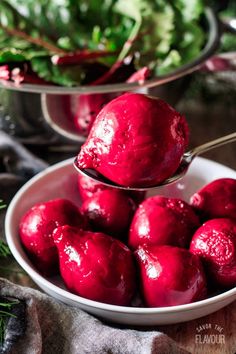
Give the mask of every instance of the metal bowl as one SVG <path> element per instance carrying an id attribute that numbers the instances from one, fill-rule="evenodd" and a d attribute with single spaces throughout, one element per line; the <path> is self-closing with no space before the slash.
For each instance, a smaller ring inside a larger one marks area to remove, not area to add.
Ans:
<path id="1" fill-rule="evenodd" d="M 83 142 L 87 133 L 88 127 L 83 126 L 76 130 L 76 125 L 82 117 L 85 124 L 89 124 L 91 113 L 89 105 L 86 105 L 86 101 L 95 103 L 95 110 L 92 114 L 96 114 L 102 106 L 113 98 L 127 91 L 139 91 L 160 97 L 174 106 L 187 86 L 189 79 L 187 75 L 199 69 L 204 62 L 214 54 L 219 45 L 219 41 L 221 33 L 221 26 L 214 12 L 209 7 L 205 11 L 208 29 L 208 38 L 204 48 L 198 57 L 192 61 L 184 65 L 167 75 L 163 75 L 143 82 L 111 84 L 94 86 L 81 86 L 70 88 L 61 87 L 50 85 L 40 85 L 24 84 L 16 85 L 15 83 L 6 81 L 0 81 L 0 84 L 2 88 L 0 98 L 0 128 L 17 137 L 23 142 L 31 144 L 54 143 L 58 141 L 72 142 Z M 98 102 L 95 100 L 102 95 L 103 99 Z"/>

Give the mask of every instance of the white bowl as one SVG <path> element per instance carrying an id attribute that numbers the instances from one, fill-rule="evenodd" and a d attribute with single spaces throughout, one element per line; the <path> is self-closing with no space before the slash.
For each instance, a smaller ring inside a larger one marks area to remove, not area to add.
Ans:
<path id="1" fill-rule="evenodd" d="M 190 304 L 170 307 L 156 308 L 144 308 L 119 306 L 102 303 L 86 299 L 71 293 L 65 289 L 62 281 L 59 277 L 55 278 L 46 278 L 39 274 L 28 258 L 21 244 L 18 234 L 18 227 L 20 219 L 27 210 L 36 203 L 55 198 L 67 198 L 76 203 L 80 203 L 80 199 L 77 187 L 77 173 L 73 166 L 73 159 L 70 159 L 53 166 L 40 173 L 24 185 L 18 192 L 13 199 L 8 208 L 5 223 L 6 238 L 11 251 L 16 260 L 41 289 L 42 288 L 45 292 L 66 304 L 76 306 L 94 315 L 106 320 L 122 324 L 133 325 L 141 325 L 172 324 L 192 320 L 207 315 L 216 311 L 227 305 L 236 299 L 236 287 L 220 294 L 207 299 Z M 187 175 L 180 182 L 161 189 L 158 193 L 163 195 L 180 197 L 188 201 L 189 196 L 199 188 L 205 184 L 217 178 L 226 177 L 236 178 L 236 171 L 215 162 L 201 158 L 196 158 L 192 164 Z"/>

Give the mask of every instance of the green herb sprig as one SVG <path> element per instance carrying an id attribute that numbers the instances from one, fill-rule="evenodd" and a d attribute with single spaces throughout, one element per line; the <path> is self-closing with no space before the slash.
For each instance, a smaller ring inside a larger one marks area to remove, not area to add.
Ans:
<path id="1" fill-rule="evenodd" d="M 0 257 L 7 257 L 11 255 L 10 249 L 9 248 L 7 244 L 2 240 L 0 240 Z M 4 209 L 8 205 L 4 204 L 4 203 L 2 199 L 0 199 L 0 210 Z"/>
<path id="2" fill-rule="evenodd" d="M 19 303 L 19 301 L 15 301 L 11 302 L 5 301 L 7 302 L 0 302 L 0 344 L 3 344 L 4 340 L 5 330 L 6 330 L 7 320 L 9 317 L 13 317 L 16 318 L 17 316 L 12 313 L 11 314 L 12 306 L 14 305 L 18 303 Z"/>
<path id="3" fill-rule="evenodd" d="M 8 246 L 4 241 L 0 240 L 0 257 L 7 257 L 11 255 L 11 252 Z"/>
<path id="4" fill-rule="evenodd" d="M 2 199 L 0 199 L 0 210 L 6 208 L 7 205 L 5 204 L 4 203 Z"/>
<path id="5" fill-rule="evenodd" d="M 14 301 L 10 302 L 6 300 L 6 302 L 1 301 L 0 304 L 0 344 L 1 346 L 4 341 L 4 337 L 7 323 L 7 318 L 12 317 L 16 318 L 17 316 L 12 313 L 11 312 L 12 306 L 20 302 L 18 301 Z M 7 257 L 12 254 L 11 253 L 9 248 L 7 244 L 2 240 L 0 240 L 0 257 Z M 7 206 L 8 205 L 4 204 L 3 200 L 0 199 L 0 210 L 6 208 Z"/>

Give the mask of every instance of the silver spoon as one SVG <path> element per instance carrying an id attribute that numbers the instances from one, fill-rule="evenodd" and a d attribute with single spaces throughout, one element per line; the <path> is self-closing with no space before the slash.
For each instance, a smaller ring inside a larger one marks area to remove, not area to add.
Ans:
<path id="1" fill-rule="evenodd" d="M 82 169 L 78 167 L 75 158 L 74 165 L 78 172 L 83 175 L 91 178 L 96 181 L 101 183 L 109 187 L 112 187 L 117 189 L 135 191 L 146 191 L 162 187 L 163 186 L 171 184 L 181 179 L 186 174 L 189 167 L 195 157 L 210 150 L 223 145 L 229 143 L 236 141 L 236 132 L 227 135 L 219 138 L 196 147 L 185 153 L 183 155 L 182 159 L 178 168 L 174 175 L 165 180 L 159 184 L 154 186 L 146 187 L 127 187 L 121 186 L 107 179 L 96 171 L 92 169 Z"/>

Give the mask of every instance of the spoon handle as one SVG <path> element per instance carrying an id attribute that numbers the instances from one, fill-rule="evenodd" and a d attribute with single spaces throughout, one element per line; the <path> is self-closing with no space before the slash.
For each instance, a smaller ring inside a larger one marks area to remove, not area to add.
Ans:
<path id="1" fill-rule="evenodd" d="M 191 160 L 196 156 L 203 153 L 215 148 L 223 145 L 229 143 L 236 141 L 236 132 L 230 134 L 219 138 L 196 147 L 189 151 L 189 156 L 191 156 Z"/>

